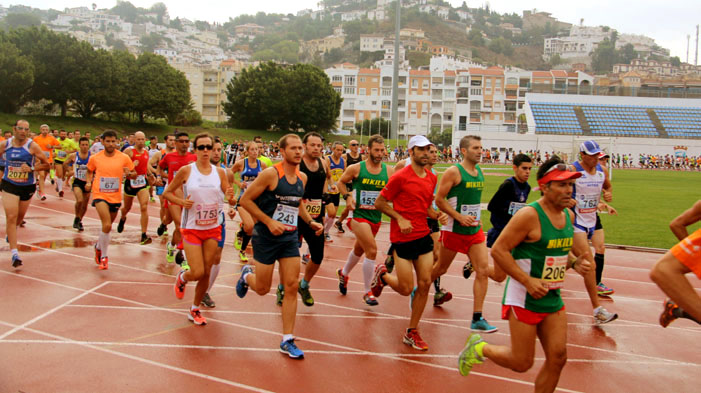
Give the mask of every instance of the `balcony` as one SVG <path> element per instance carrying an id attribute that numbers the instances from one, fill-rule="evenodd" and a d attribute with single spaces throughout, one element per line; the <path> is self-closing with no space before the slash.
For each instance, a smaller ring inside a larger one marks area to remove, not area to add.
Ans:
<path id="1" fill-rule="evenodd" d="M 458 131 L 466 131 L 467 125 L 466 123 L 459 123 L 458 126 Z"/>

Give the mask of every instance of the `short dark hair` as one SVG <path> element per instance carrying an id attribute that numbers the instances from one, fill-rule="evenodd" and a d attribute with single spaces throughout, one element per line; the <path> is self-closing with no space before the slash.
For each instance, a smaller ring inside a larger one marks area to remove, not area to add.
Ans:
<path id="1" fill-rule="evenodd" d="M 368 149 L 372 149 L 372 145 L 375 144 L 384 144 L 384 140 L 382 136 L 378 134 L 372 134 L 368 140 Z"/>
<path id="2" fill-rule="evenodd" d="M 189 138 L 189 134 L 185 132 L 179 132 L 175 134 L 175 137 L 176 139 L 182 136 L 185 136 Z"/>
<path id="3" fill-rule="evenodd" d="M 259 142 L 257 141 L 262 141 L 262 137 L 260 136 L 254 136 L 253 139 L 254 141 Z"/>
<path id="4" fill-rule="evenodd" d="M 513 163 L 514 166 L 519 167 L 522 163 L 527 162 L 529 163 L 533 161 L 532 160 L 529 156 L 521 153 L 514 156 Z"/>
<path id="5" fill-rule="evenodd" d="M 167 141 L 169 137 L 171 137 L 175 138 L 175 135 L 171 134 L 168 134 L 164 136 L 164 142 L 166 142 Z"/>
<path id="6" fill-rule="evenodd" d="M 546 174 L 549 169 L 558 164 L 564 163 L 562 159 L 558 156 L 557 155 L 553 155 L 553 156 L 542 164 L 539 169 L 537 173 L 537 180 L 540 180 Z"/>
<path id="7" fill-rule="evenodd" d="M 79 143 L 85 141 L 89 143 L 90 143 L 90 139 L 88 137 L 82 136 L 84 137 L 79 138 Z"/>
<path id="8" fill-rule="evenodd" d="M 193 141 L 193 146 L 197 147 L 197 142 L 199 139 L 208 138 L 214 143 L 214 138 L 208 133 L 201 133 L 197 135 L 196 135 Z"/>
<path id="9" fill-rule="evenodd" d="M 102 139 L 104 139 L 108 137 L 114 137 L 115 139 L 117 138 L 117 134 L 116 131 L 112 130 L 105 130 L 102 135 Z"/>
<path id="10" fill-rule="evenodd" d="M 302 141 L 305 145 L 307 143 L 309 138 L 312 137 L 317 137 L 321 140 L 323 141 L 323 137 L 318 133 L 313 131 L 311 132 L 306 133 L 302 139 Z"/>
<path id="11" fill-rule="evenodd" d="M 333 145 L 334 150 L 336 146 L 340 145 L 344 147 L 345 147 L 343 143 L 344 142 L 339 141 L 335 141 L 334 140 Z"/>
<path id="12" fill-rule="evenodd" d="M 288 143 L 289 142 L 287 142 L 289 138 L 295 138 L 300 139 L 298 135 L 290 133 L 291 134 L 287 134 L 280 138 L 279 143 L 279 147 L 280 149 L 284 149 L 287 147 Z"/>
<path id="13" fill-rule="evenodd" d="M 480 136 L 472 135 L 467 135 L 460 139 L 459 147 L 462 149 L 463 148 L 467 149 L 470 145 L 470 141 L 473 140 L 481 141 L 481 137 Z"/>
<path id="14" fill-rule="evenodd" d="M 151 136 L 150 138 L 149 136 L 149 140 L 154 140 L 155 138 L 155 140 L 159 139 L 155 136 Z"/>

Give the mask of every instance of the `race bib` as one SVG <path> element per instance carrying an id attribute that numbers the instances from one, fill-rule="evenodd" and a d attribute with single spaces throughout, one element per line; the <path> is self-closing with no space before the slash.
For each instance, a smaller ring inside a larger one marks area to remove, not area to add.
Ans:
<path id="1" fill-rule="evenodd" d="M 62 150 L 58 151 L 58 158 L 60 158 L 65 159 L 67 156 L 67 152 Z"/>
<path id="2" fill-rule="evenodd" d="M 195 220 L 195 224 L 199 226 L 208 226 L 214 224 L 218 222 L 220 209 L 220 204 L 216 203 L 217 204 L 197 204 L 195 207 L 196 216 Z"/>
<path id="3" fill-rule="evenodd" d="M 360 190 L 360 199 L 358 202 L 358 208 L 366 210 L 376 210 L 375 206 L 375 202 L 381 191 L 376 191 Z"/>
<path id="4" fill-rule="evenodd" d="M 599 203 L 600 193 L 596 194 L 580 194 L 576 196 L 577 200 L 577 205 L 580 213 L 592 213 L 596 211 L 598 203 Z"/>
<path id="5" fill-rule="evenodd" d="M 74 177 L 77 179 L 84 181 L 86 180 L 87 170 L 87 168 L 83 165 L 77 165 L 75 166 L 74 167 Z"/>
<path id="6" fill-rule="evenodd" d="M 475 221 L 473 222 L 472 226 L 480 226 L 481 208 L 481 204 L 472 204 L 470 205 L 460 205 L 460 214 L 474 217 Z"/>
<path id="7" fill-rule="evenodd" d="M 7 179 L 19 183 L 27 183 L 29 180 L 29 172 L 24 172 L 20 166 L 12 165 L 7 167 L 8 172 Z"/>
<path id="8" fill-rule="evenodd" d="M 101 177 L 100 182 L 99 191 L 105 193 L 114 193 L 119 191 L 120 185 L 120 179 L 116 177 Z"/>
<path id="9" fill-rule="evenodd" d="M 312 199 L 310 200 L 304 200 L 306 210 L 310 215 L 313 218 L 317 218 L 321 213 L 322 203 L 321 199 Z"/>
<path id="10" fill-rule="evenodd" d="M 546 281 L 550 290 L 562 288 L 566 273 L 568 255 L 564 255 L 562 256 L 546 256 L 541 277 L 541 279 Z"/>
<path id="11" fill-rule="evenodd" d="M 283 224 L 288 231 L 293 231 L 297 229 L 297 225 L 299 209 L 296 207 L 291 206 L 282 204 L 278 204 L 273 214 L 273 219 Z"/>
<path id="12" fill-rule="evenodd" d="M 130 179 L 130 183 L 132 188 L 140 188 L 146 186 L 146 179 L 145 175 L 138 175 L 136 179 Z"/>
<path id="13" fill-rule="evenodd" d="M 515 202 L 511 202 L 508 209 L 508 214 L 512 216 L 513 216 L 517 211 L 526 206 L 526 204 L 524 203 Z"/>
<path id="14" fill-rule="evenodd" d="M 50 151 L 45 151 L 43 152 L 46 158 L 50 158 Z"/>

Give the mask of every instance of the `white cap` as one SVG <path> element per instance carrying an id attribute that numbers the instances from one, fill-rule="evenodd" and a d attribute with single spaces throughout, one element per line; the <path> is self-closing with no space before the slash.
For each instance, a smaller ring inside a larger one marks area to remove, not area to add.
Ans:
<path id="1" fill-rule="evenodd" d="M 433 145 L 433 143 L 428 140 L 425 136 L 419 135 L 415 135 L 417 136 L 414 136 L 409 140 L 408 147 L 410 149 L 416 146 L 419 147 L 423 147 L 431 145 Z"/>

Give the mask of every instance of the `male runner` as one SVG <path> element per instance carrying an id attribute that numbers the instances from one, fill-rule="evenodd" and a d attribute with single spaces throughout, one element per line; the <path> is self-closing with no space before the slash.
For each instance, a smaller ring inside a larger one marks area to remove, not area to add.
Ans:
<path id="1" fill-rule="evenodd" d="M 72 139 L 67 137 L 67 133 L 62 128 L 59 132 L 59 140 L 58 138 L 59 145 L 54 150 L 55 178 L 55 188 L 60 198 L 64 196 L 63 186 L 65 178 L 64 171 L 64 163 L 68 155 L 78 150 L 78 144 Z"/>
<path id="2" fill-rule="evenodd" d="M 411 164 L 392 176 L 375 201 L 375 206 L 378 210 L 391 218 L 390 239 L 394 246 L 394 256 L 396 276 L 389 274 L 384 264 L 377 264 L 371 287 L 372 293 L 376 298 L 380 295 L 384 286 L 388 285 L 403 296 L 411 295 L 413 286 L 412 265 L 416 273 L 417 284 L 408 328 L 403 338 L 404 343 L 424 352 L 428 347 L 419 334 L 417 327 L 425 306 L 431 281 L 431 272 L 433 264 L 433 243 L 426 217 L 435 212 L 430 208 L 433 201 L 433 194 L 438 178 L 424 167 L 429 163 L 430 142 L 425 136 L 413 136 L 408 145 L 412 152 L 413 158 Z M 438 219 L 437 215 L 429 218 Z M 393 206 L 388 205 L 391 200 Z"/>
<path id="3" fill-rule="evenodd" d="M 348 167 L 338 181 L 338 187 L 346 203 L 347 209 L 353 210 L 353 216 L 348 221 L 348 226 L 354 234 L 356 238 L 354 245 L 349 252 L 346 263 L 342 269 L 337 269 L 337 275 L 339 279 L 339 290 L 342 295 L 346 295 L 350 272 L 365 254 L 363 265 L 364 291 L 363 300 L 367 305 L 376 306 L 378 302 L 372 293 L 371 286 L 377 253 L 376 235 L 380 229 L 382 214 L 375 206 L 375 201 L 393 173 L 392 168 L 388 168 L 382 161 L 386 152 L 383 138 L 379 134 L 371 135 L 368 141 L 368 154 L 366 160 Z M 346 184 L 353 184 L 354 197 L 348 192 Z"/>
<path id="4" fill-rule="evenodd" d="M 90 191 L 86 190 L 87 170 L 87 166 L 91 154 L 89 150 L 90 142 L 87 137 L 81 137 L 79 141 L 79 151 L 70 154 L 64 163 L 64 171 L 68 171 L 69 166 L 73 164 L 74 177 L 72 185 L 72 189 L 75 197 L 75 215 L 73 227 L 81 232 L 84 230 L 82 219 L 86 213 L 90 197 Z"/>
<path id="5" fill-rule="evenodd" d="M 162 179 L 161 173 L 158 168 L 160 162 L 165 155 L 175 151 L 175 136 L 170 134 L 165 136 L 164 135 L 165 148 L 156 152 L 150 157 L 149 162 L 150 171 L 156 175 L 156 180 L 154 183 L 156 189 L 156 193 L 159 197 L 160 205 L 160 215 L 161 223 L 157 230 L 157 234 L 159 237 L 165 235 L 167 236 L 167 225 L 173 221 L 166 206 L 166 199 L 162 195 L 167 182 Z"/>
<path id="6" fill-rule="evenodd" d="M 578 255 L 584 255 L 587 260 L 594 263 L 594 268 L 588 275 L 584 276 L 584 281 L 593 309 L 593 316 L 596 324 L 604 324 L 617 319 L 618 315 L 607 311 L 604 307 L 600 306 L 596 278 L 603 270 L 604 262 L 602 253 L 596 258 L 592 257 L 588 241 L 593 235 L 596 224 L 596 211 L 603 191 L 604 201 L 610 202 L 612 198 L 612 188 L 607 169 L 600 166 L 598 160 L 601 149 L 596 141 L 585 141 L 580 146 L 580 160 L 570 165 L 570 170 L 579 172 L 583 175 L 575 180 L 575 186 L 569 207 L 575 212 L 574 231 L 574 252 Z"/>
<path id="7" fill-rule="evenodd" d="M 239 203 L 257 220 L 253 233 L 253 243 L 255 274 L 251 265 L 243 266 L 236 288 L 237 295 L 242 298 L 246 295 L 249 287 L 262 297 L 270 291 L 275 261 L 279 261 L 279 275 L 286 294 L 282 303 L 282 314 L 283 336 L 279 350 L 292 358 L 303 358 L 304 354 L 295 344 L 293 333 L 296 315 L 298 283 L 300 260 L 297 225 L 300 221 L 305 223 L 320 235 L 323 231 L 323 226 L 312 219 L 304 206 L 303 195 L 307 177 L 298 170 L 303 154 L 303 143 L 296 134 L 287 134 L 280 139 L 279 145 L 283 161 L 263 171 L 249 187 Z"/>
<path id="8" fill-rule="evenodd" d="M 6 228 L 7 240 L 10 246 L 12 266 L 16 268 L 23 265 L 17 249 L 17 229 L 18 223 L 22 223 L 27 210 L 31 202 L 31 198 L 36 190 L 35 179 L 35 171 L 45 171 L 49 169 L 49 162 L 40 146 L 28 138 L 29 130 L 29 123 L 25 120 L 18 120 L 13 127 L 14 136 L 0 143 L 0 156 L 5 156 L 6 161 L 1 183 L 2 198 L 6 219 Z M 40 164 L 35 164 L 37 159 Z"/>
<path id="9" fill-rule="evenodd" d="M 98 241 L 95 247 L 95 258 L 100 270 L 108 270 L 108 249 L 112 224 L 115 219 L 121 205 L 122 200 L 121 187 L 122 179 L 125 175 L 132 179 L 136 178 L 133 161 L 123 153 L 117 150 L 117 135 L 115 131 L 108 130 L 103 133 L 103 142 L 105 150 L 90 157 L 87 166 L 87 171 L 85 191 L 92 192 L 93 198 L 92 205 L 96 208 L 102 226 Z"/>
<path id="10" fill-rule="evenodd" d="M 303 136 L 304 153 L 299 166 L 300 172 L 306 175 L 305 189 L 303 197 L 304 205 L 312 220 L 323 227 L 324 209 L 322 198 L 326 184 L 329 183 L 333 190 L 336 190 L 336 186 L 331 179 L 330 171 L 325 161 L 321 159 L 323 144 L 321 135 L 315 132 L 309 132 Z M 306 263 L 303 279 L 299 282 L 298 290 L 305 306 L 313 306 L 314 300 L 309 289 L 310 282 L 318 270 L 324 258 L 324 237 L 317 234 L 316 229 L 305 222 L 301 222 L 297 225 L 300 238 L 300 247 L 303 238 L 308 246 L 311 263 Z M 278 284 L 277 293 L 277 304 L 281 305 L 285 294 L 283 286 Z"/>
<path id="11" fill-rule="evenodd" d="M 484 342 L 478 334 L 471 334 L 459 356 L 458 367 L 461 375 L 468 375 L 474 365 L 483 363 L 486 357 L 501 366 L 522 373 L 530 369 L 534 363 L 536 335 L 540 340 L 545 356 L 545 361 L 535 380 L 535 392 L 554 392 L 567 358 L 567 317 L 560 291 L 564 283 L 566 270 L 573 267 L 580 275 L 586 275 L 591 266 L 589 262 L 581 258 L 568 258 L 573 242 L 573 214 L 568 208 L 572 193 L 574 180 L 582 174 L 568 171 L 568 167 L 555 155 L 541 166 L 537 175 L 538 183 L 543 196 L 516 213 L 504 229 L 491 250 L 496 263 L 509 275 L 502 302 L 502 318 L 509 321 L 511 346 L 499 346 Z"/>
<path id="12" fill-rule="evenodd" d="M 436 195 L 436 203 L 439 209 L 449 216 L 448 221 L 441 229 L 439 261 L 432 273 L 432 281 L 446 273 L 458 252 L 466 254 L 469 258 L 476 273 L 475 282 L 473 286 L 473 310 L 471 330 L 489 333 L 497 331 L 496 327 L 489 324 L 482 314 L 484 300 L 488 289 L 488 280 L 490 276 L 498 282 L 505 278 L 497 269 L 490 270 L 485 236 L 481 226 L 481 195 L 484 188 L 484 177 L 478 164 L 482 155 L 481 137 L 469 135 L 462 138 L 459 145 L 464 161 L 447 169 L 441 179 Z"/>
<path id="13" fill-rule="evenodd" d="M 168 183 L 170 183 L 177 172 L 181 167 L 196 161 L 197 157 L 196 155 L 188 151 L 190 144 L 189 135 L 184 132 L 180 132 L 175 135 L 176 147 L 176 151 L 166 154 L 159 163 L 159 168 L 161 172 L 157 181 L 156 185 L 164 185 L 162 179 L 164 176 L 164 171 L 167 171 L 167 175 Z M 182 207 L 165 201 L 164 204 L 175 224 L 175 228 L 171 240 L 167 245 L 167 262 L 171 263 L 175 261 L 176 257 L 176 246 L 178 249 L 182 238 L 179 230 L 182 210 Z M 178 259 L 181 264 L 184 259 L 182 255 L 182 250 L 178 250 Z M 176 197 L 182 198 L 182 189 L 174 191 Z"/>
<path id="14" fill-rule="evenodd" d="M 605 253 L 605 235 L 599 214 L 600 211 L 605 212 L 610 215 L 617 215 L 617 212 L 615 208 L 600 200 L 597 207 L 595 229 L 593 234 L 591 237 L 591 242 L 595 253 L 594 258 L 595 262 L 599 260 L 603 261 Z M 606 286 L 602 281 L 603 267 L 603 262 L 601 268 L 596 268 L 597 295 L 602 296 L 608 296 L 614 293 L 613 289 Z M 609 156 L 602 151 L 599 155 L 599 164 L 603 169 L 608 169 L 608 160 Z"/>
<path id="15" fill-rule="evenodd" d="M 329 168 L 332 181 L 337 184 L 346 167 L 346 163 L 342 155 L 345 149 L 342 142 L 337 141 L 333 143 L 332 154 L 325 158 L 327 167 Z M 326 203 L 326 211 L 327 215 L 324 224 L 325 241 L 332 241 L 329 232 L 334 223 L 338 208 L 340 204 L 340 195 L 338 190 L 340 187 L 334 190 L 329 190 L 328 195 L 328 199 Z"/>
<path id="16" fill-rule="evenodd" d="M 43 123 L 40 127 L 40 134 L 32 139 L 40 147 L 48 161 L 50 167 L 53 163 L 53 151 L 55 147 L 59 146 L 59 143 L 54 136 L 49 133 L 49 126 Z M 39 188 L 37 195 L 42 201 L 46 200 L 46 196 L 44 190 L 44 185 L 49 168 L 38 172 L 39 182 L 38 180 Z"/>
<path id="17" fill-rule="evenodd" d="M 90 153 L 93 155 L 98 153 L 103 150 L 104 150 L 104 146 L 102 143 L 102 139 L 101 135 L 97 135 L 99 136 L 96 136 L 93 143 L 90 148 Z"/>
<path id="18" fill-rule="evenodd" d="M 513 159 L 513 166 L 514 176 L 510 177 L 504 181 L 489 202 L 487 209 L 490 213 L 490 220 L 492 227 L 487 234 L 487 247 L 491 248 L 498 237 L 515 213 L 526 205 L 531 188 L 528 181 L 533 164 L 531 158 L 524 154 L 516 154 Z"/>
<path id="19" fill-rule="evenodd" d="M 149 184 L 154 181 L 153 174 L 148 170 L 149 164 L 149 154 L 145 147 L 145 134 L 138 130 L 134 135 L 134 145 L 128 148 L 123 151 L 133 162 L 137 176 L 135 179 L 126 179 L 124 183 L 124 205 L 121 210 L 121 215 L 117 229 L 118 233 L 123 233 L 127 215 L 131 208 L 135 197 L 139 200 L 141 219 L 140 218 L 141 231 L 141 237 L 140 244 L 144 245 L 152 243 L 152 239 L 146 234 L 148 226 L 148 220 Z"/>
<path id="20" fill-rule="evenodd" d="M 346 153 L 345 157 L 345 163 L 346 167 L 347 167 L 360 162 L 364 160 L 363 155 L 358 152 L 358 148 L 359 144 L 357 140 L 351 140 L 349 144 L 350 151 Z M 336 221 L 335 226 L 340 233 L 344 233 L 343 225 L 342 224 L 344 220 L 346 220 L 350 212 L 347 206 L 342 213 L 340 218 Z M 351 193 L 352 189 L 352 185 L 350 184 L 346 184 L 347 192 Z"/>
<path id="21" fill-rule="evenodd" d="M 258 158 L 265 164 L 267 168 L 269 168 L 273 166 L 273 164 L 271 160 L 265 154 L 264 143 L 263 145 L 262 139 L 259 135 L 254 137 L 254 142 L 258 143 L 259 150 L 258 152 L 259 156 Z"/>
<path id="22" fill-rule="evenodd" d="M 674 219 L 670 224 L 670 228 L 674 234 L 680 241 L 659 260 L 650 272 L 650 277 L 669 298 L 664 303 L 664 308 L 659 320 L 661 326 L 666 327 L 677 318 L 687 318 L 701 325 L 701 298 L 686 278 L 686 274 L 692 272 L 701 280 L 701 229 L 697 229 L 693 234 L 688 234 L 687 227 L 701 220 L 701 199 L 690 208 Z"/>

